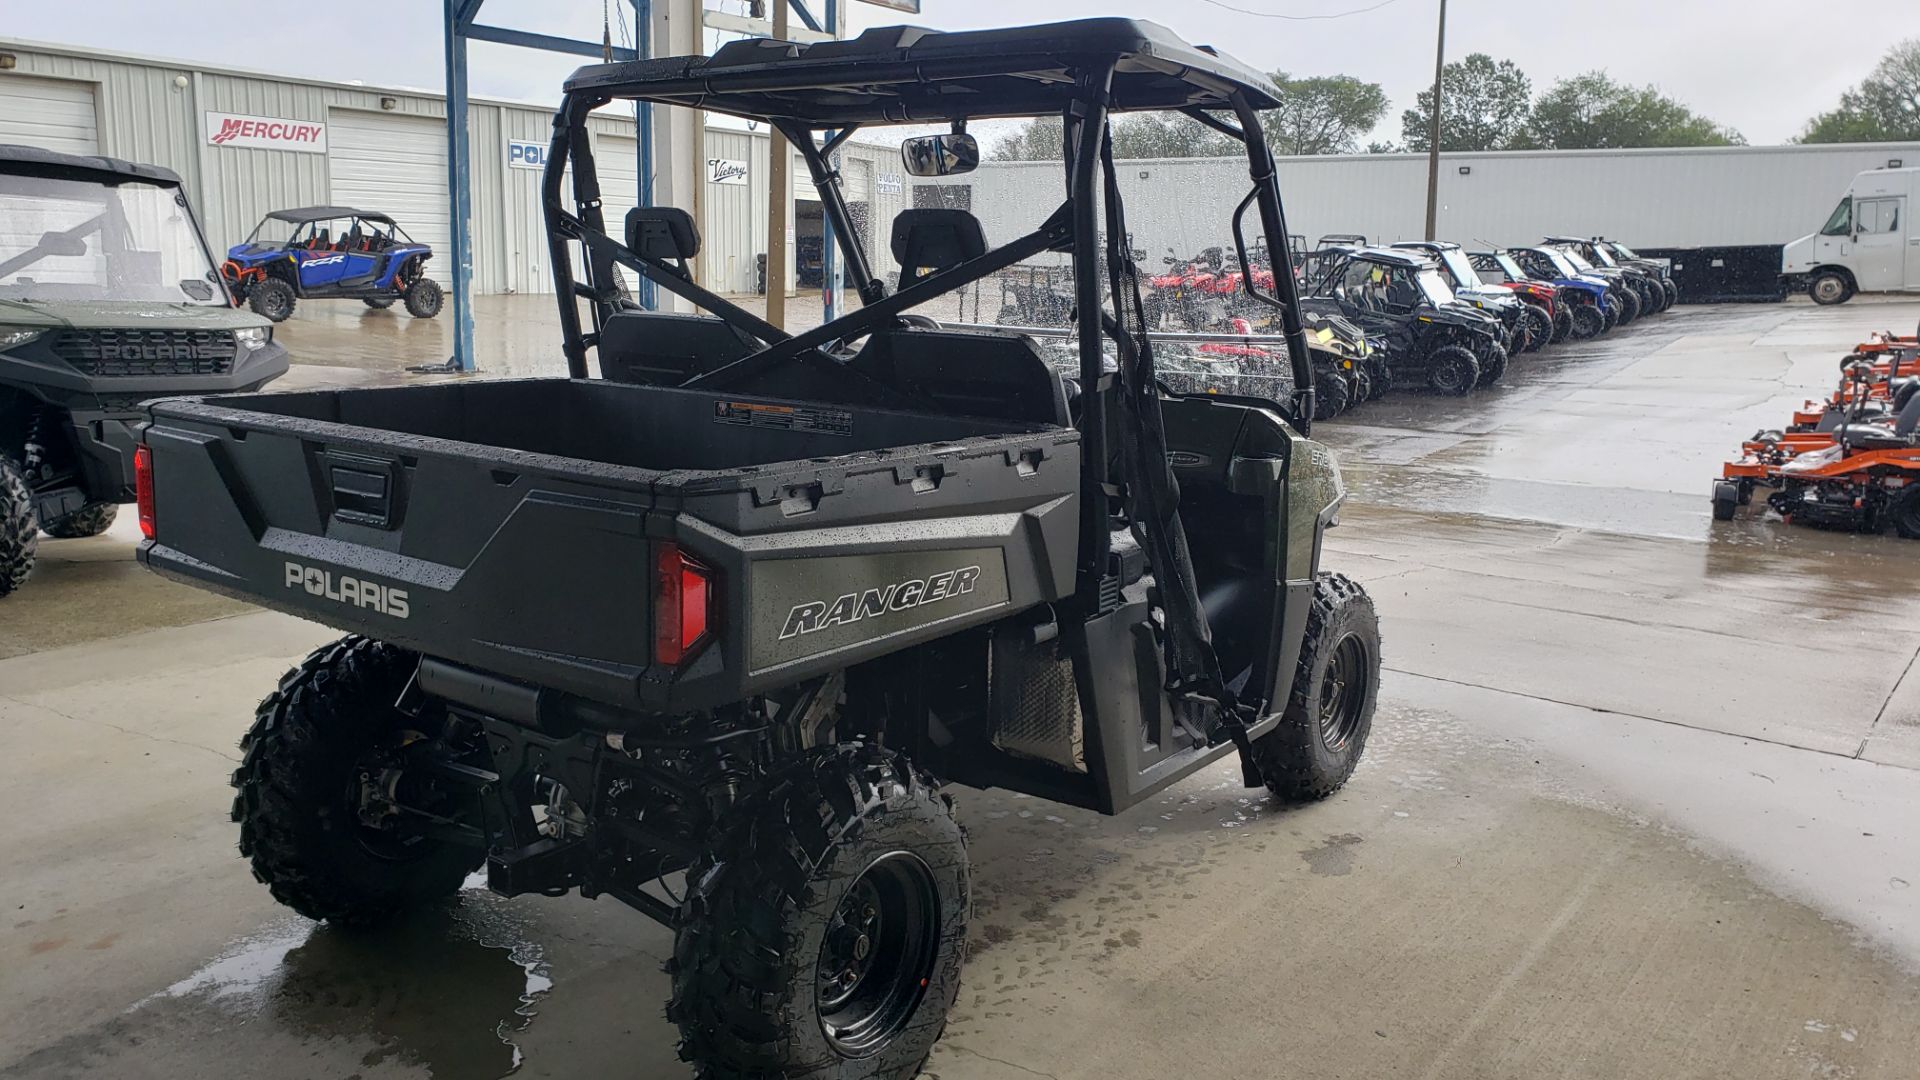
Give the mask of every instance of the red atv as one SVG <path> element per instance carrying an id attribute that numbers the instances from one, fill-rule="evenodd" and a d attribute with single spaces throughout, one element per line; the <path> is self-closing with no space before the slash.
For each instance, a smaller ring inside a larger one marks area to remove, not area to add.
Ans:
<path id="1" fill-rule="evenodd" d="M 1571 306 L 1561 302 L 1560 291 L 1556 285 L 1527 276 L 1510 254 L 1497 251 L 1478 251 L 1469 253 L 1470 262 L 1485 283 L 1511 289 L 1525 302 L 1543 314 L 1552 328 L 1549 341 L 1559 343 L 1571 334 L 1574 324 L 1574 314 Z"/>
<path id="2" fill-rule="evenodd" d="M 1168 272 L 1148 278 L 1148 294 L 1142 301 L 1145 318 L 1150 329 L 1212 330 L 1224 324 L 1231 314 L 1229 308 L 1241 281 L 1239 272 L 1227 272 L 1225 251 L 1221 246 L 1205 248 L 1195 258 L 1180 260 L 1169 254 L 1164 260 L 1168 266 Z"/>

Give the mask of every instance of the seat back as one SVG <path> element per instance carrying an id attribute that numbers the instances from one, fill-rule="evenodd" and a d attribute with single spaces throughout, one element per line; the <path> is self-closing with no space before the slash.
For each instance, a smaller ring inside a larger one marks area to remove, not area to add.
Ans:
<path id="1" fill-rule="evenodd" d="M 598 352 L 602 376 L 609 381 L 633 384 L 673 386 L 747 356 L 757 349 L 723 321 L 707 316 L 641 311 L 621 311 L 609 316 L 602 329 Z"/>
<path id="2" fill-rule="evenodd" d="M 1894 423 L 1894 434 L 1904 437 L 1911 437 L 1920 427 L 1920 392 L 1920 388 L 1909 386 L 1904 400 L 1896 416 Z"/>
<path id="3" fill-rule="evenodd" d="M 848 366 L 876 381 L 959 414 L 1020 422 L 1071 426 L 1063 383 L 1026 337 L 995 333 L 902 328 L 876 332 Z"/>
<path id="4" fill-rule="evenodd" d="M 625 219 L 625 234 L 627 247 L 644 258 L 661 261 L 677 260 L 684 263 L 698 255 L 701 243 L 698 229 L 688 211 L 670 205 L 630 208 Z"/>
<path id="5" fill-rule="evenodd" d="M 931 273 L 950 269 L 986 253 L 987 243 L 979 220 L 965 210 L 942 208 L 925 208 L 902 211 L 895 217 L 891 237 L 891 250 L 901 269 L 902 284 L 909 284 Z"/>

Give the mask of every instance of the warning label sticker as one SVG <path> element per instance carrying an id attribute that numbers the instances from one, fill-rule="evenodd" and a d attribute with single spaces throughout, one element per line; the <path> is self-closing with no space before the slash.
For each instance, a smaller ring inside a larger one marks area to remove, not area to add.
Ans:
<path id="1" fill-rule="evenodd" d="M 809 432 L 850 437 L 854 433 L 852 412 L 820 407 L 759 402 L 715 401 L 714 421 L 718 423 Z"/>

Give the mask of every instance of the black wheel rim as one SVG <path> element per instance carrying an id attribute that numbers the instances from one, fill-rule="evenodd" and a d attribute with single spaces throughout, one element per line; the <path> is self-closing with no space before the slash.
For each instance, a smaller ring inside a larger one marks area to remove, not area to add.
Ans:
<path id="1" fill-rule="evenodd" d="M 1459 393 L 1472 383 L 1463 365 L 1457 357 L 1449 357 L 1443 361 L 1435 371 L 1433 377 L 1434 385 L 1443 393 Z"/>
<path id="2" fill-rule="evenodd" d="M 1347 634 L 1336 646 L 1321 684 L 1319 707 L 1319 722 L 1321 738 L 1328 749 L 1335 752 L 1343 751 L 1354 737 L 1364 714 L 1369 692 L 1370 657 L 1367 642 L 1357 634 Z"/>
<path id="3" fill-rule="evenodd" d="M 880 1052 L 909 1025 L 933 976 L 939 937 L 940 911 L 931 871 L 919 857 L 906 851 L 882 855 L 867 866 L 848 891 L 830 921 L 816 966 L 816 1000 L 822 1028 L 830 1044 L 845 1057 L 865 1057 Z"/>

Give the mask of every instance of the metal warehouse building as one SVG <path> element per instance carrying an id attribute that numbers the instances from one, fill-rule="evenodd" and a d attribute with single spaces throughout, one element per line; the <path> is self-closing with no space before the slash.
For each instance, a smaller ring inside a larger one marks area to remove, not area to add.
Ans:
<path id="1" fill-rule="evenodd" d="M 244 239 L 266 211 L 294 206 L 341 204 L 389 212 L 411 235 L 443 253 L 450 251 L 445 106 L 441 94 L 297 78 L 0 38 L 0 87 L 0 143 L 22 143 L 68 152 L 101 154 L 170 167 L 182 176 L 217 253 Z M 474 98 L 470 110 L 475 291 L 484 293 L 552 291 L 538 201 L 539 178 L 551 129 L 550 106 Z M 766 243 L 769 142 L 765 132 L 710 124 L 707 130 L 700 278 L 721 292 L 752 291 Z M 840 153 L 849 204 L 876 225 L 865 239 L 876 253 L 884 251 L 891 218 L 905 203 L 896 147 L 850 144 Z M 631 117 L 609 112 L 591 125 L 610 221 L 634 203 L 638 188 L 635 124 Z M 798 156 L 793 171 L 795 243 L 788 246 L 804 262 L 817 256 L 821 211 Z"/>

